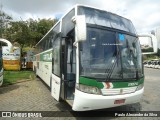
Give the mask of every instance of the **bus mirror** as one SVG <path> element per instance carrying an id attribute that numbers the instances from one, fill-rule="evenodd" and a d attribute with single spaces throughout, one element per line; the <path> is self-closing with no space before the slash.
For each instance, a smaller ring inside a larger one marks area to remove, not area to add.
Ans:
<path id="1" fill-rule="evenodd" d="M 75 29 L 76 31 L 76 35 L 77 39 L 76 42 L 85 41 L 86 39 L 86 33 L 87 35 L 86 30 L 86 24 L 85 15 L 79 15 L 77 16 L 72 18 L 72 20 L 76 25 Z"/>
<path id="2" fill-rule="evenodd" d="M 137 36 L 139 37 L 140 44 L 141 46 L 142 54 L 153 54 L 157 53 L 158 48 L 157 47 L 157 40 L 155 36 L 151 34 L 145 34 Z"/>

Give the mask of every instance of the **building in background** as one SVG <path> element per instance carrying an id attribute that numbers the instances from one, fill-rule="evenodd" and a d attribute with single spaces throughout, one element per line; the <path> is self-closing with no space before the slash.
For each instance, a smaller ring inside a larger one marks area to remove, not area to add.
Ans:
<path id="1" fill-rule="evenodd" d="M 158 46 L 157 46 L 159 50 L 160 48 L 160 26 L 155 29 L 151 31 L 151 34 L 155 35 L 155 37 L 156 37 L 158 42 Z"/>

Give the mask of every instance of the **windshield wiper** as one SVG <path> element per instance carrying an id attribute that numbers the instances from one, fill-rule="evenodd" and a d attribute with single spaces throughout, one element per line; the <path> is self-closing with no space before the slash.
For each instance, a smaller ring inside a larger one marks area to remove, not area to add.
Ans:
<path id="1" fill-rule="evenodd" d="M 106 74 L 108 71 L 107 77 L 106 75 L 105 81 L 108 81 L 110 79 L 114 69 L 116 65 L 116 62 L 118 66 L 118 56 L 120 53 L 119 47 L 117 46 L 116 47 L 116 53 L 112 55 L 114 56 L 111 58 L 114 58 L 112 61 L 114 62 L 112 63 L 110 68 L 109 69 L 107 68 L 105 72 Z M 115 43 L 117 44 L 117 42 Z M 116 54 L 116 55 L 115 56 L 115 54 Z M 115 61 L 113 61 L 113 60 L 114 60 Z"/>
<path id="2" fill-rule="evenodd" d="M 105 79 L 105 81 L 108 81 L 110 78 L 116 65 L 117 61 L 117 57 L 116 55 L 114 60 L 113 58 L 114 62 L 115 63 L 112 63 L 110 68 L 108 69 L 107 67 L 107 71 L 105 73 L 109 72 L 108 73 Z"/>

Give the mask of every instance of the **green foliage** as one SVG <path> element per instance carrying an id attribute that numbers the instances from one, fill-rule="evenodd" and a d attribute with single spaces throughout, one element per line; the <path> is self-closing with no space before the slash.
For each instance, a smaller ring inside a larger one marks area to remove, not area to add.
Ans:
<path id="1" fill-rule="evenodd" d="M 11 17 L 3 11 L 2 12 L 2 7 L 0 10 L 0 37 L 2 37 L 2 35 L 6 27 L 7 28 L 8 27 L 8 23 L 12 20 L 12 17 Z"/>
<path id="2" fill-rule="evenodd" d="M 143 55 L 143 60 L 145 61 L 146 60 L 159 59 L 160 59 L 160 49 L 157 50 L 159 51 L 155 54 L 153 54 Z"/>
<path id="3" fill-rule="evenodd" d="M 22 49 L 24 46 L 28 46 L 31 47 L 35 45 L 36 45 L 41 38 L 46 34 L 57 21 L 55 18 L 55 20 L 49 19 L 40 19 L 36 20 L 30 19 L 26 21 L 21 21 L 11 22 L 9 23 L 11 27 L 5 29 L 4 34 L 3 32 L 3 37 L 9 40 L 11 40 L 11 42 L 17 42 L 21 45 Z"/>
<path id="4" fill-rule="evenodd" d="M 28 50 L 34 51 L 34 48 L 28 47 L 23 47 L 22 51 L 25 52 L 30 51 Z"/>
<path id="5" fill-rule="evenodd" d="M 158 49 L 157 56 L 160 57 L 160 49 Z"/>
<path id="6" fill-rule="evenodd" d="M 143 53 L 148 52 L 153 52 L 154 51 L 152 47 L 146 49 L 142 49 L 142 52 L 145 52 Z"/>

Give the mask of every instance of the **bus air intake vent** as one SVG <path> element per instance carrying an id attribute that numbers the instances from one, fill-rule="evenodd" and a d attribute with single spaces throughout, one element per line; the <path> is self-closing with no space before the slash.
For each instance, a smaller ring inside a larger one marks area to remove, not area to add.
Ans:
<path id="1" fill-rule="evenodd" d="M 108 89 L 101 89 L 102 95 L 119 95 L 132 93 L 136 91 L 137 86 L 133 86 L 135 87 L 122 88 L 118 88 Z"/>

